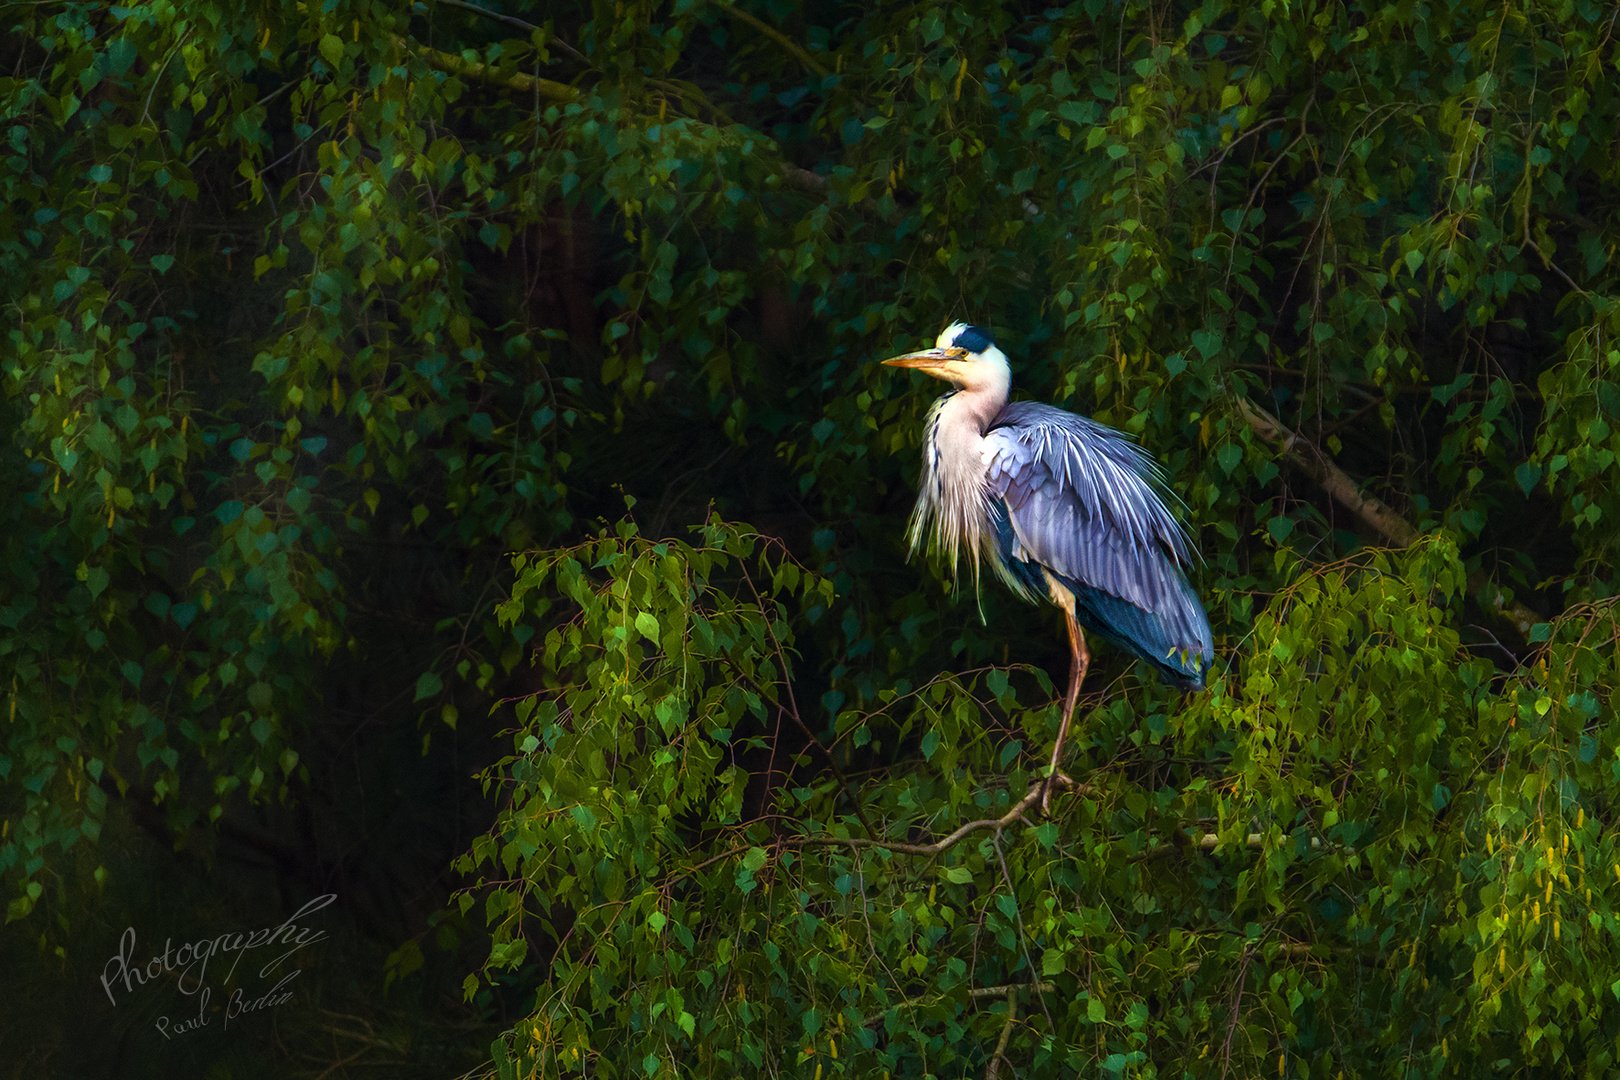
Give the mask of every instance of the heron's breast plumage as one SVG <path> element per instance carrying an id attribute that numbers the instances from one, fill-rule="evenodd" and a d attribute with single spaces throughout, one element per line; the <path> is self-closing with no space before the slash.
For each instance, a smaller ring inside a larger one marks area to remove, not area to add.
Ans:
<path id="1" fill-rule="evenodd" d="M 925 427 L 923 467 L 919 496 L 910 520 L 908 538 L 913 554 L 927 539 L 949 560 L 954 575 L 961 555 L 968 555 L 977 581 L 979 558 L 995 551 L 995 538 L 988 527 L 989 493 L 986 484 L 989 468 L 984 437 L 956 392 L 946 394 L 934 404 Z"/>

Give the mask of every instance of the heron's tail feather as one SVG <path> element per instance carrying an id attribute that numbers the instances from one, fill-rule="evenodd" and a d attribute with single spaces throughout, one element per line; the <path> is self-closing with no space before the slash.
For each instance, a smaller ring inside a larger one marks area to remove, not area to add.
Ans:
<path id="1" fill-rule="evenodd" d="M 1170 683 L 1186 690 L 1202 689 L 1212 656 L 1211 635 L 1206 617 L 1189 587 L 1182 609 L 1167 618 L 1093 588 L 1066 581 L 1075 598 L 1075 617 L 1084 628 L 1101 635 L 1150 664 Z"/>

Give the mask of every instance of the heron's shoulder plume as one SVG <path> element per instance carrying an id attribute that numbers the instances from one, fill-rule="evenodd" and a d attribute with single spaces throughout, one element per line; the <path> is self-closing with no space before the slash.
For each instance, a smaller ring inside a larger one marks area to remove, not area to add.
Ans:
<path id="1" fill-rule="evenodd" d="M 1007 405 L 989 434 L 989 486 L 992 492 L 1020 503 L 1035 496 L 1037 488 L 1051 488 L 1046 496 L 1065 506 L 1073 504 L 1075 513 L 1118 535 L 1126 546 L 1144 550 L 1161 545 L 1180 564 L 1190 565 L 1196 557 L 1184 526 L 1171 513 L 1166 502 L 1175 500 L 1156 461 L 1126 434 L 1089 419 L 1043 403 L 1020 402 Z"/>

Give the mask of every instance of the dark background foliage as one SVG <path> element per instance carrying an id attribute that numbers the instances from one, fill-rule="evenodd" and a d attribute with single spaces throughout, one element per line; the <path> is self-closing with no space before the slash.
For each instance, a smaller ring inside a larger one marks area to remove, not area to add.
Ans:
<path id="1" fill-rule="evenodd" d="M 9 895 L 2 959 L 32 990 L 0 1022 L 19 1074 L 802 1075 L 1610 1075 L 1617 1046 L 1615 592 L 1617 56 L 1613 7 L 1575 2 L 913 4 L 308 2 L 1 5 L 0 273 L 6 306 L 0 516 L 0 867 Z M 1014 361 L 1016 389 L 1129 430 L 1164 466 L 1206 560 L 1198 575 L 1219 643 L 1209 691 L 1182 699 L 1112 650 L 1098 651 L 1062 793 L 1046 818 L 1030 806 L 1067 653 L 1055 615 L 905 562 L 902 538 L 929 389 L 873 364 L 961 318 L 990 327 Z M 291 1002 L 172 1038 L 153 1029 L 182 996 L 171 973 L 114 1007 L 97 981 L 128 925 L 150 940 L 272 926 L 329 892 Z"/>

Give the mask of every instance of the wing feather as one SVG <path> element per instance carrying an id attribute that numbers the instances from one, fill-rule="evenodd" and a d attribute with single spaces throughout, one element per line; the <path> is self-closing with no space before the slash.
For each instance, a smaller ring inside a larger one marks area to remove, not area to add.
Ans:
<path id="1" fill-rule="evenodd" d="M 1162 475 L 1148 454 L 1118 431 L 1047 404 L 1021 402 L 1006 406 L 985 438 L 988 494 L 1005 502 L 1013 558 L 1034 561 L 1068 580 L 1134 606 L 1160 624 L 1162 632 L 1151 636 L 1208 658 L 1213 652 L 1207 616 L 1182 571 L 1194 558 L 1187 535 L 1166 506 Z"/>

